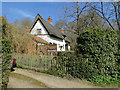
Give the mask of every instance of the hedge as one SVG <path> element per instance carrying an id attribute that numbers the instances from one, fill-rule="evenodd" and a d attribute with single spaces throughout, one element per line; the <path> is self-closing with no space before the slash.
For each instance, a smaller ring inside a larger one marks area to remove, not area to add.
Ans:
<path id="1" fill-rule="evenodd" d="M 54 58 L 54 63 L 50 70 L 49 69 L 48 73 L 64 77 L 72 77 L 77 78 L 86 79 L 92 82 L 110 84 L 118 84 L 120 72 L 120 42 L 118 42 L 119 39 L 117 34 L 115 31 L 111 30 L 94 29 L 90 29 L 85 31 L 80 34 L 77 40 L 77 49 L 76 53 L 72 54 L 74 53 L 61 52 L 58 56 Z"/>
<path id="2" fill-rule="evenodd" d="M 67 55 L 67 56 L 71 55 L 75 53 L 74 51 L 59 51 L 57 54 L 57 56 L 63 56 Z"/>
<path id="3" fill-rule="evenodd" d="M 111 30 L 104 30 L 97 28 L 99 29 L 93 29 L 87 30 L 81 33 L 78 38 L 77 41 L 78 45 L 77 46 L 77 52 L 79 57 L 79 54 L 82 54 L 83 58 L 86 58 L 87 60 L 86 64 L 83 60 L 81 63 L 83 66 L 83 67 L 81 66 L 80 65 L 81 69 L 80 68 L 81 72 L 83 70 L 82 68 L 84 67 L 84 73 L 79 73 L 82 74 L 86 78 L 91 81 L 98 82 L 103 82 L 107 80 L 108 81 L 117 81 L 118 79 L 118 73 L 119 75 L 118 66 L 118 49 L 119 51 L 118 44 L 118 35 L 115 31 Z"/>

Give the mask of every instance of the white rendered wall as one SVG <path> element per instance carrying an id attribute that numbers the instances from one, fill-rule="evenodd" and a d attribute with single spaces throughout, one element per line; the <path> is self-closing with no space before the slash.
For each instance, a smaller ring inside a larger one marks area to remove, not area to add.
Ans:
<path id="1" fill-rule="evenodd" d="M 34 34 L 38 34 L 37 31 L 37 29 L 41 29 L 41 34 L 48 34 L 44 27 L 43 26 L 40 22 L 39 19 L 36 24 L 34 26 L 31 32 L 29 33 L 36 35 Z"/>
<path id="2" fill-rule="evenodd" d="M 64 40 L 58 39 L 60 38 L 50 37 L 51 38 L 51 42 L 55 43 L 56 45 L 57 43 L 57 51 L 65 51 L 65 46 L 66 42 L 65 44 Z M 60 46 L 63 46 L 61 50 L 60 47 Z"/>
<path id="3" fill-rule="evenodd" d="M 57 44 L 57 51 L 65 51 L 65 45 L 66 43 L 64 42 L 66 41 L 58 38 L 52 37 L 49 35 L 48 34 L 46 30 L 40 22 L 41 21 L 37 21 L 37 22 L 34 26 L 30 33 L 34 35 L 36 35 L 44 40 L 49 43 L 56 44 Z M 37 34 L 37 29 L 41 29 L 41 35 L 37 35 L 38 33 Z M 61 50 L 60 46 L 63 46 Z M 42 35 L 43 34 L 45 35 Z"/>
<path id="4" fill-rule="evenodd" d="M 66 45 L 65 41 L 62 40 L 57 38 L 52 37 L 48 35 L 38 35 L 38 37 L 39 37 L 48 42 L 48 43 L 57 44 L 57 51 L 65 51 L 65 43 Z M 60 50 L 60 46 L 63 46 L 62 50 L 61 48 Z"/>

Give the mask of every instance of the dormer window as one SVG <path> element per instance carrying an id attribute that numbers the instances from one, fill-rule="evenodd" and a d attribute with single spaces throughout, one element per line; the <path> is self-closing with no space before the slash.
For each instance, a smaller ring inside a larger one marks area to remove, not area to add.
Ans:
<path id="1" fill-rule="evenodd" d="M 41 29 L 37 29 L 37 33 L 40 34 L 41 34 Z"/>

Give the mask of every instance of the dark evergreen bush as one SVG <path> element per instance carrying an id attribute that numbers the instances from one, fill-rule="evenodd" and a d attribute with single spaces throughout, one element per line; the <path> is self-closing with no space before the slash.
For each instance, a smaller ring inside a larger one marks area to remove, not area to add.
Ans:
<path id="1" fill-rule="evenodd" d="M 8 80 L 9 82 L 10 69 L 12 65 L 11 59 L 12 61 L 11 51 L 11 47 L 10 42 L 4 39 L 2 41 L 2 88 L 3 90 L 7 88 Z"/>
<path id="2" fill-rule="evenodd" d="M 54 57 L 53 59 L 51 68 L 48 73 L 50 74 L 57 75 L 62 77 L 66 76 L 64 77 L 68 76 L 67 77 L 75 76 L 76 77 L 75 73 L 76 75 L 76 66 L 77 62 L 76 64 L 77 59 L 76 56 L 73 51 L 66 51 L 64 52 L 59 52 L 58 56 Z"/>
<path id="3" fill-rule="evenodd" d="M 49 69 L 49 73 L 52 74 L 64 77 L 64 76 L 69 77 L 73 76 L 72 77 L 90 80 L 90 81 L 99 83 L 104 84 L 118 84 L 118 80 L 120 77 L 120 60 L 120 38 L 119 40 L 118 35 L 115 31 L 111 30 L 93 29 L 89 30 L 87 30 L 81 33 L 78 38 L 77 41 L 77 49 L 76 53 L 70 52 L 60 52 L 58 56 L 54 58 L 54 65 L 53 63 L 50 71 Z M 77 56 L 76 54 L 77 52 Z"/>
<path id="4" fill-rule="evenodd" d="M 118 74 L 118 78 L 120 82 L 120 36 L 119 34 L 118 45 L 118 51 L 117 55 L 116 55 L 118 60 L 117 62 L 118 66 L 117 64 L 118 67 L 118 71 L 119 73 Z"/>
<path id="5" fill-rule="evenodd" d="M 68 57 L 72 55 L 74 55 L 75 52 L 73 51 L 61 51 L 63 52 L 59 52 L 58 51 L 57 56 L 68 56 Z"/>
<path id="6" fill-rule="evenodd" d="M 1 87 L 2 85 L 2 90 L 7 90 L 7 85 L 9 80 L 10 70 L 10 69 L 12 65 L 12 59 L 11 52 L 12 54 L 11 44 L 9 40 L 6 38 L 8 37 L 7 33 L 9 29 L 8 30 L 9 24 L 8 25 L 7 21 L 4 17 L 0 17 L 1 21 L 2 19 L 2 23 L 0 27 L 0 28 L 2 32 L 2 37 L 0 38 L 2 45 L 2 83 Z"/>
<path id="7" fill-rule="evenodd" d="M 82 59 L 81 61 L 80 72 L 81 77 L 87 78 L 88 79 L 92 81 L 99 82 L 96 80 L 101 80 L 101 82 L 106 81 L 104 80 L 108 79 L 112 81 L 117 80 L 118 76 L 118 57 L 116 56 L 118 53 L 118 36 L 116 32 L 112 30 L 93 29 L 91 29 L 85 31 L 80 34 L 77 40 L 78 45 L 77 46 L 77 53 L 82 55 L 85 60 Z M 107 78 L 108 77 L 110 78 Z"/>

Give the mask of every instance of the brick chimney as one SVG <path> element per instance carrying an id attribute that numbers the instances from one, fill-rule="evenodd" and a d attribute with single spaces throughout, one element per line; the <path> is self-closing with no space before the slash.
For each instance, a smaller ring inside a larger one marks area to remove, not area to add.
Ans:
<path id="1" fill-rule="evenodd" d="M 49 15 L 48 20 L 48 21 L 51 25 L 52 23 L 52 19 Z"/>

